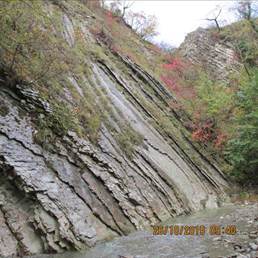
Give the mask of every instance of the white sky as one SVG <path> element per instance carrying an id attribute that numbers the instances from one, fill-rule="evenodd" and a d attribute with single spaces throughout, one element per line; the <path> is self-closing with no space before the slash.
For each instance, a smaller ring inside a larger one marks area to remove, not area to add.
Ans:
<path id="1" fill-rule="evenodd" d="M 186 34 L 200 27 L 207 27 L 207 25 L 211 23 L 204 20 L 206 18 L 213 18 L 216 14 L 216 7 L 219 6 L 223 7 L 220 17 L 220 21 L 226 20 L 227 23 L 232 22 L 234 19 L 233 13 L 228 11 L 235 1 L 177 1 L 169 0 L 165 1 L 159 0 L 154 0 L 150 1 L 146 0 L 136 0 L 131 8 L 132 11 L 143 11 L 147 14 L 154 14 L 157 18 L 159 23 L 158 28 L 159 36 L 155 38 L 155 41 L 164 41 L 174 46 L 179 46 L 183 41 Z"/>

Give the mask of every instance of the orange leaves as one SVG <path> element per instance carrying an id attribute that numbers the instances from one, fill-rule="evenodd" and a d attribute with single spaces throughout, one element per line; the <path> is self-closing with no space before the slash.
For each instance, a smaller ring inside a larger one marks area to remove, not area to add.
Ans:
<path id="1" fill-rule="evenodd" d="M 222 149 L 228 139 L 227 135 L 221 132 L 222 131 L 218 128 L 216 126 L 211 120 L 207 120 L 204 122 L 199 122 L 192 125 L 192 139 L 195 141 L 207 144 L 208 143 L 212 143 L 213 146 L 217 149 Z"/>
<path id="2" fill-rule="evenodd" d="M 228 136 L 226 134 L 220 133 L 217 135 L 217 137 L 214 142 L 214 146 L 218 149 L 222 149 L 226 142 L 227 142 L 228 138 Z"/>
<path id="3" fill-rule="evenodd" d="M 193 140 L 205 143 L 211 140 L 213 136 L 213 130 L 214 124 L 210 121 L 206 121 L 206 122 L 202 124 L 202 123 L 195 124 L 195 128 L 192 133 L 192 138 Z"/>

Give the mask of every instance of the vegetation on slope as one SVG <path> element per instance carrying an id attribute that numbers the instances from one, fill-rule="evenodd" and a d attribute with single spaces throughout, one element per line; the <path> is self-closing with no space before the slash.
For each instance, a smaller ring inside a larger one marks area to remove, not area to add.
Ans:
<path id="1" fill-rule="evenodd" d="M 57 137 L 62 137 L 67 134 L 68 130 L 73 130 L 80 136 L 86 137 L 96 145 L 102 123 L 110 127 L 109 121 L 114 118 L 107 95 L 104 89 L 94 88 L 91 76 L 92 74 L 91 61 L 95 59 L 108 60 L 108 56 L 104 49 L 95 42 L 88 42 L 81 27 L 88 18 L 93 21 L 87 25 L 93 32 L 103 20 L 101 16 L 107 17 L 104 11 L 100 13 L 100 18 L 93 18 L 93 12 L 82 1 L 22 1 L 0 1 L 0 21 L 1 29 L 0 52 L 0 65 L 1 77 L 5 79 L 7 87 L 12 88 L 17 84 L 32 87 L 40 92 L 40 97 L 51 105 L 52 112 L 46 113 L 41 110 L 36 110 L 32 117 L 36 127 L 35 140 L 45 148 L 52 149 Z M 128 144 L 128 140 L 124 135 L 123 129 L 113 132 L 117 136 L 122 149 L 126 145 L 125 153 L 131 158 L 135 145 L 141 144 L 141 137 L 130 126 L 122 125 L 132 143 Z M 73 24 L 74 35 L 75 39 L 72 45 L 64 39 L 64 12 L 68 15 L 81 15 L 81 22 L 78 17 L 78 23 Z M 83 92 L 78 92 L 73 84 L 78 84 Z M 71 102 L 65 94 L 66 88 L 71 96 Z M 5 114 L 5 109 L 1 107 L 1 113 Z M 104 23 L 102 26 L 104 31 Z"/>
<path id="2" fill-rule="evenodd" d="M 92 142 L 97 143 L 102 122 L 110 129 L 110 119 L 115 119 L 107 97 L 105 91 L 92 88 L 90 60 L 98 60 L 114 63 L 128 75 L 128 68 L 118 61 L 117 54 L 127 57 L 152 75 L 169 89 L 177 100 L 169 102 L 170 110 L 179 114 L 186 114 L 190 119 L 184 121 L 185 129 L 184 134 L 192 136 L 192 140 L 206 147 L 212 155 L 226 157 L 229 163 L 227 170 L 239 181 L 247 183 L 257 181 L 257 155 L 258 151 L 257 138 L 257 97 L 255 93 L 257 89 L 257 56 L 258 50 L 256 26 L 257 20 L 243 20 L 223 28 L 218 32 L 213 29 L 209 30 L 214 39 L 220 42 L 226 41 L 233 44 L 239 59 L 244 65 L 244 69 L 232 77 L 229 82 L 214 81 L 201 67 L 192 64 L 178 56 L 176 52 L 168 51 L 149 42 L 135 32 L 131 26 L 125 24 L 123 17 L 115 10 L 108 10 L 99 6 L 87 6 L 81 1 L 52 1 L 54 8 L 46 8 L 48 1 L 25 1 L 14 0 L 0 2 L 0 23 L 1 27 L 0 54 L 1 73 L 7 74 L 10 88 L 15 83 L 21 81 L 31 84 L 39 90 L 41 97 L 49 102 L 53 108 L 53 113 L 43 117 L 34 117 L 38 132 L 36 140 L 47 147 L 58 137 L 65 135 L 68 130 L 75 130 L 79 135 L 88 137 Z M 168 107 L 163 103 L 156 103 L 159 109 L 142 100 L 142 105 L 153 115 L 162 131 L 181 142 L 183 136 L 177 131 L 178 121 L 166 115 L 165 111 Z M 113 127 L 115 137 L 128 156 L 131 157 L 135 146 L 141 144 L 143 138 L 128 125 L 121 125 L 122 130 L 118 133 Z M 70 15 L 81 14 L 80 22 L 73 24 L 75 40 L 71 47 L 63 38 L 63 10 Z M 86 27 L 95 38 L 96 42 L 92 43 L 86 40 L 81 25 Z M 75 102 L 69 103 L 63 101 L 65 87 L 69 88 Z M 82 88 L 83 97 L 76 91 L 69 80 L 68 76 L 73 78 Z M 0 107 L 4 115 L 5 109 Z M 150 88 L 146 89 L 152 95 Z"/>

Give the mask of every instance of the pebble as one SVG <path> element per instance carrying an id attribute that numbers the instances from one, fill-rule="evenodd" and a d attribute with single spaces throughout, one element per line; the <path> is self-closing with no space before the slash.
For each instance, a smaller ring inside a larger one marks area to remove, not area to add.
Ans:
<path id="1" fill-rule="evenodd" d="M 212 239 L 214 240 L 212 241 L 221 241 L 223 239 L 220 237 L 216 237 Z"/>
<path id="2" fill-rule="evenodd" d="M 249 233 L 249 238 L 254 239 L 258 238 L 257 237 L 257 233 L 258 233 L 257 231 L 253 231 Z"/>
<path id="3" fill-rule="evenodd" d="M 258 250 L 258 245 L 257 245 L 254 243 L 249 243 L 249 247 L 253 250 L 255 251 Z"/>
<path id="4" fill-rule="evenodd" d="M 239 254 L 235 257 L 240 258 L 248 258 L 249 256 L 244 255 L 240 254 Z"/>
<path id="5" fill-rule="evenodd" d="M 41 113 L 39 116 L 42 120 L 43 119 L 45 118 L 45 115 Z"/>
<path id="6" fill-rule="evenodd" d="M 242 253 L 246 251 L 247 250 L 240 245 L 236 244 L 234 246 L 234 250 L 240 253 Z"/>
<path id="7" fill-rule="evenodd" d="M 254 251 L 253 251 L 251 252 L 250 253 L 250 258 L 257 258 L 258 256 L 258 252 Z"/>

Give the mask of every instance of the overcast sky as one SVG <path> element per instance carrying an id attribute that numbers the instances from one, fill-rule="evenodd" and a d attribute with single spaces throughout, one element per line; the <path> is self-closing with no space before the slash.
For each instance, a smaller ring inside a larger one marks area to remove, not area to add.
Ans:
<path id="1" fill-rule="evenodd" d="M 234 21 L 233 13 L 227 10 L 233 5 L 234 1 L 175 1 L 169 0 L 165 1 L 159 0 L 154 0 L 150 1 L 144 0 L 136 0 L 130 10 L 137 11 L 143 11 L 147 14 L 153 14 L 157 17 L 159 25 L 158 28 L 159 36 L 154 41 L 164 41 L 174 46 L 179 46 L 183 41 L 186 34 L 198 28 L 207 26 L 208 22 L 203 19 L 207 18 L 214 17 L 218 11 L 216 11 L 218 6 L 222 6 L 221 21 L 226 19 L 227 23 Z"/>

